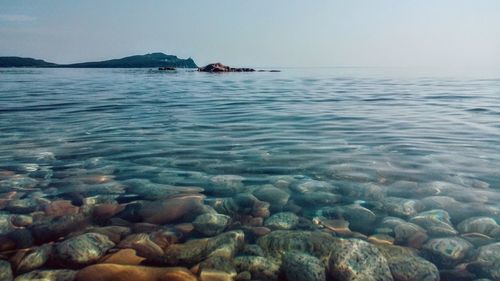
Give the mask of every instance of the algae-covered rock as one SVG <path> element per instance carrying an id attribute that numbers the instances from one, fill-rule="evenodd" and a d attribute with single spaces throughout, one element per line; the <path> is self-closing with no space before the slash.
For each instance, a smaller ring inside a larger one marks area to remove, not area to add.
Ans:
<path id="1" fill-rule="evenodd" d="M 37 270 L 33 271 L 20 275 L 13 280 L 15 281 L 73 281 L 76 273 L 77 272 L 73 270 L 63 269 L 59 269 L 57 270 Z M 89 280 L 98 281 L 95 279 L 87 279 Z"/>
<path id="2" fill-rule="evenodd" d="M 289 212 L 281 212 L 273 215 L 266 219 L 264 225 L 269 228 L 271 229 L 282 230 L 289 230 L 295 228 L 298 223 L 299 223 L 299 217 L 293 213 Z"/>
<path id="3" fill-rule="evenodd" d="M 374 246 L 362 240 L 356 239 L 339 239 L 332 249 L 328 265 L 328 271 L 331 277 L 340 281 L 388 281 L 393 280 L 389 266 L 387 261 L 380 251 Z"/>
<path id="4" fill-rule="evenodd" d="M 197 281 L 197 278 L 187 269 L 178 267 L 166 268 L 128 265 L 106 264 L 98 264 L 96 265 L 89 266 L 81 270 L 76 274 L 75 281 L 152 281 Z"/>
<path id="5" fill-rule="evenodd" d="M 231 232 L 226 232 L 212 238 L 196 239 L 190 240 L 182 244 L 174 244 L 168 247 L 163 258 L 163 262 L 169 265 L 181 265 L 192 266 L 204 260 L 208 257 L 220 256 L 228 259 L 232 259 L 238 250 L 243 247 L 244 239 L 244 233 L 241 231 L 229 231 Z"/>
<path id="6" fill-rule="evenodd" d="M 451 223 L 449 214 L 445 210 L 436 209 L 420 213 L 410 219 L 409 222 L 419 225 L 425 229 L 430 236 L 436 237 L 449 236 L 453 236 L 458 233 L 453 227 Z"/>
<path id="7" fill-rule="evenodd" d="M 500 280 L 500 243 L 496 243 L 488 245 L 478 248 L 478 254 L 476 258 L 476 262 L 481 271 L 487 274 L 489 278 L 496 281 Z"/>
<path id="8" fill-rule="evenodd" d="M 429 259 L 439 265 L 446 266 L 451 266 L 455 265 L 464 260 L 467 254 L 471 251 L 473 247 L 471 243 L 461 238 L 457 237 L 448 237 L 446 238 L 438 238 L 429 240 L 424 246 L 424 249 Z"/>
<path id="9" fill-rule="evenodd" d="M 41 267 L 48 261 L 50 256 L 52 252 L 52 245 L 48 244 L 43 245 L 35 248 L 28 251 L 22 258 L 16 266 L 16 270 L 17 274 L 28 272 Z"/>
<path id="10" fill-rule="evenodd" d="M 11 266 L 9 262 L 4 260 L 0 260 L 0 280 L 5 281 L 10 281 L 13 279 L 13 275 Z"/>
<path id="11" fill-rule="evenodd" d="M 199 276 L 201 281 L 233 281 L 237 275 L 237 273 L 231 261 L 224 257 L 217 256 L 213 256 L 208 258 L 199 264 Z"/>
<path id="12" fill-rule="evenodd" d="M 76 265 L 86 265 L 97 261 L 110 249 L 116 245 L 108 239 L 108 237 L 101 234 L 93 233 L 86 233 L 66 240 L 58 244 L 55 248 L 54 254 L 57 260 L 62 263 L 75 266 Z"/>
<path id="13" fill-rule="evenodd" d="M 284 255 L 283 262 L 281 268 L 285 275 L 287 280 L 302 281 L 326 281 L 325 267 L 323 263 L 317 258 L 313 256 L 303 253 L 295 251 L 291 251 Z"/>
<path id="14" fill-rule="evenodd" d="M 225 230 L 228 225 L 230 221 L 230 217 L 226 215 L 209 213 L 207 214 L 203 214 L 199 216 L 193 221 L 193 225 L 196 231 L 208 236 L 213 236 L 221 233 Z"/>
<path id="15" fill-rule="evenodd" d="M 335 247 L 335 243 L 338 239 L 324 232 L 298 231 L 278 230 L 270 233 L 258 239 L 257 243 L 264 251 L 268 255 L 276 257 L 280 257 L 287 252 L 294 250 L 310 254 L 321 259 L 326 259 L 330 252 L 331 248 Z"/>
<path id="16" fill-rule="evenodd" d="M 280 268 L 280 260 L 271 258 L 256 256 L 239 256 L 235 258 L 233 262 L 238 272 L 246 271 L 251 273 L 251 278 L 259 280 L 277 280 L 279 274 Z"/>
<path id="17" fill-rule="evenodd" d="M 377 245 L 377 247 L 386 259 L 392 275 L 395 281 L 439 281 L 440 279 L 439 271 L 435 265 L 419 256 L 414 251 L 409 248 L 396 246 L 384 245 Z"/>

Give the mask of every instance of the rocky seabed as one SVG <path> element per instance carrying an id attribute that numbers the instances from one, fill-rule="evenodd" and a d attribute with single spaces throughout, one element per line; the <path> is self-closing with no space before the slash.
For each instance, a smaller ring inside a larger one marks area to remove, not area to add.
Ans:
<path id="1" fill-rule="evenodd" d="M 345 179 L 329 181 L 299 176 L 270 176 L 263 185 L 249 185 L 244 177 L 237 175 L 206 176 L 204 187 L 164 185 L 141 179 L 117 180 L 108 169 L 68 169 L 58 176 L 69 180 L 55 188 L 50 182 L 55 172 L 32 165 L 23 170 L 0 170 L 0 280 L 101 281 L 115 280 L 174 281 L 194 280 L 207 281 L 287 280 L 292 281 L 367 281 L 500 280 L 500 214 L 498 193 L 485 182 L 477 181 L 461 184 L 437 181 L 425 182 L 400 181 L 368 182 Z"/>

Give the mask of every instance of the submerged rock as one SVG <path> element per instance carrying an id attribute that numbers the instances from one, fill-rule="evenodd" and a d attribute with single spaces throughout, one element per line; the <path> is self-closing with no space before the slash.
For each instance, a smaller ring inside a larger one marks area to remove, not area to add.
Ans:
<path id="1" fill-rule="evenodd" d="M 54 255 L 59 262 L 72 266 L 86 265 L 97 261 L 110 249 L 116 245 L 108 239 L 108 237 L 101 234 L 93 233 L 86 233 L 66 240 L 58 244 L 55 248 Z"/>
<path id="2" fill-rule="evenodd" d="M 415 252 L 408 248 L 396 246 L 378 245 L 377 247 L 386 259 L 392 275 L 395 281 L 439 281 L 440 279 L 439 271 L 435 265 L 419 256 Z"/>
<path id="3" fill-rule="evenodd" d="M 201 195 L 185 195 L 183 196 L 179 196 L 164 200 L 158 201 L 149 202 L 145 202 L 138 212 L 141 218 L 146 222 L 154 224 L 165 224 L 176 220 L 181 218 L 185 215 L 196 210 L 200 205 L 205 196 Z"/>
<path id="4" fill-rule="evenodd" d="M 95 265 L 89 266 L 81 270 L 76 274 L 75 281 L 134 281 L 197 281 L 197 279 L 188 269 L 177 267 L 167 268 L 151 267 L 127 265 L 107 264 L 99 264 Z"/>
<path id="5" fill-rule="evenodd" d="M 133 234 L 127 237 L 118 244 L 118 248 L 127 249 L 134 249 L 138 256 L 149 259 L 156 260 L 162 257 L 164 253 L 164 251 L 161 247 L 151 240 L 150 235 L 143 233 Z"/>
<path id="6" fill-rule="evenodd" d="M 387 261 L 385 258 L 376 247 L 362 240 L 356 239 L 339 239 L 332 248 L 328 265 L 328 272 L 333 279 L 341 281 L 386 281 L 393 280 Z"/>
<path id="7" fill-rule="evenodd" d="M 446 267 L 453 266 L 464 260 L 466 256 L 473 247 L 469 242 L 461 238 L 457 237 L 450 237 L 448 238 L 438 238 L 429 240 L 423 247 L 426 253 L 430 260 L 438 264 Z"/>
<path id="8" fill-rule="evenodd" d="M 313 232 L 309 231 L 300 231 L 278 230 L 270 233 L 258 239 L 257 243 L 264 251 L 269 256 L 281 258 L 282 255 L 289 251 L 293 251 L 294 250 L 310 254 L 322 259 L 326 259 L 328 256 L 332 247 L 335 247 L 335 243 L 338 239 L 327 233 L 318 231 Z"/>
<path id="9" fill-rule="evenodd" d="M 277 213 L 273 215 L 266 219 L 264 224 L 265 226 L 271 228 L 269 229 L 282 230 L 287 230 L 295 228 L 299 221 L 299 217 L 293 213 L 289 212 L 280 212 L 282 213 Z"/>
<path id="10" fill-rule="evenodd" d="M 403 218 L 407 218 L 413 216 L 417 214 L 417 203 L 418 201 L 410 199 L 395 197 L 385 197 L 382 202 L 383 206 L 383 210 L 389 214 L 389 215 L 398 217 Z"/>
<path id="11" fill-rule="evenodd" d="M 458 224 L 457 228 L 460 233 L 478 233 L 486 235 L 490 237 L 500 238 L 500 227 L 494 219 L 489 217 L 473 217 L 463 221 L 459 224 Z"/>
<path id="12" fill-rule="evenodd" d="M 277 280 L 279 275 L 280 267 L 280 263 L 278 259 L 256 256 L 239 256 L 234 259 L 234 264 L 238 272 L 246 271 L 251 273 L 251 278 L 259 280 Z"/>
<path id="13" fill-rule="evenodd" d="M 487 274 L 489 278 L 496 281 L 500 280 L 500 243 L 496 243 L 488 245 L 479 248 L 478 253 L 476 259 L 476 264 L 475 266 L 479 268 L 483 273 Z"/>
<path id="14" fill-rule="evenodd" d="M 282 210 L 289 200 L 290 194 L 283 190 L 273 186 L 265 186 L 258 189 L 253 192 L 253 193 L 259 200 L 267 202 L 271 205 L 271 211 L 278 211 Z"/>
<path id="15" fill-rule="evenodd" d="M 192 266 L 204 260 L 208 257 L 220 256 L 228 259 L 232 259 L 239 249 L 243 248 L 244 238 L 244 233 L 241 231 L 229 231 L 231 232 L 226 232 L 212 238 L 196 239 L 188 241 L 182 244 L 175 244 L 168 247 L 163 258 L 163 262 L 169 265 L 181 265 Z"/>
<path id="16" fill-rule="evenodd" d="M 46 244 L 39 247 L 34 248 L 23 254 L 23 256 L 17 264 L 16 269 L 17 274 L 28 272 L 41 267 L 48 261 L 50 256 L 52 252 L 52 245 Z"/>
<path id="17" fill-rule="evenodd" d="M 213 256 L 215 257 L 210 257 L 200 263 L 199 268 L 199 276 L 201 281 L 233 281 L 237 275 L 237 273 L 231 261 L 227 258 L 218 256 Z"/>
<path id="18" fill-rule="evenodd" d="M 5 281 L 10 281 L 13 279 L 13 275 L 11 266 L 9 262 L 4 260 L 0 260 L 0 280 Z"/>
<path id="19" fill-rule="evenodd" d="M 285 254 L 281 268 L 285 275 L 287 280 L 302 281 L 326 281 L 325 265 L 316 257 L 300 252 L 292 251 Z"/>
<path id="20" fill-rule="evenodd" d="M 409 220 L 409 222 L 419 225 L 426 229 L 428 234 L 434 237 L 449 236 L 453 236 L 458 233 L 453 227 L 451 223 L 450 218 L 447 212 L 443 210 L 436 209 L 420 213 Z"/>
<path id="21" fill-rule="evenodd" d="M 424 244 L 422 243 L 427 242 L 428 236 L 425 230 L 421 227 L 415 224 L 411 223 L 404 222 L 399 224 L 395 226 L 394 230 L 395 238 L 395 244 L 403 245 L 418 249 Z"/>
<path id="22" fill-rule="evenodd" d="M 223 232 L 228 226 L 230 221 L 230 217 L 225 215 L 219 214 L 204 214 L 197 217 L 193 222 L 194 229 L 199 232 L 203 234 L 208 236 L 212 236 L 217 235 Z"/>
<path id="23" fill-rule="evenodd" d="M 76 273 L 76 271 L 65 269 L 61 269 L 59 270 L 37 270 L 26 273 L 18 276 L 14 281 L 73 281 Z M 91 280 L 96 280 L 94 279 L 88 279 Z"/>

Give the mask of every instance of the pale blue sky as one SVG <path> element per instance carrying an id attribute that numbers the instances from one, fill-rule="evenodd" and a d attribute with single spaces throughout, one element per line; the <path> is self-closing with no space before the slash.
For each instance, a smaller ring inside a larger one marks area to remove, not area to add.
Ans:
<path id="1" fill-rule="evenodd" d="M 13 55 L 37 57 L 60 63 L 65 63 L 121 57 L 129 55 L 159 51 L 184 57 L 192 56 L 199 65 L 217 61 L 237 66 L 402 66 L 493 67 L 500 66 L 500 0 L 494 0 L 245 0 L 161 0 L 149 1 L 113 0 L 0 0 L 0 55 Z"/>

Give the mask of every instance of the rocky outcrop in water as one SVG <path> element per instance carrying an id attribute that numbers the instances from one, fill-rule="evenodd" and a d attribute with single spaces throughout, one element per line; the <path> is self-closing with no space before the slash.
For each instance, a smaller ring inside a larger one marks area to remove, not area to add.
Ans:
<path id="1" fill-rule="evenodd" d="M 219 73 L 222 72 L 254 72 L 255 70 L 256 69 L 248 68 L 235 68 L 224 65 L 220 63 L 213 63 L 207 65 L 203 67 L 198 68 L 198 71 L 203 72 Z"/>

